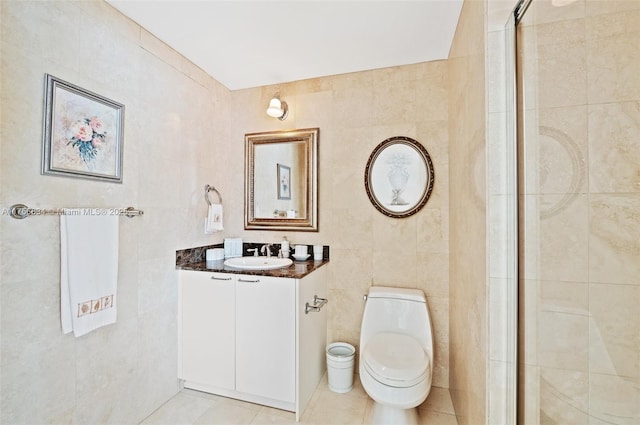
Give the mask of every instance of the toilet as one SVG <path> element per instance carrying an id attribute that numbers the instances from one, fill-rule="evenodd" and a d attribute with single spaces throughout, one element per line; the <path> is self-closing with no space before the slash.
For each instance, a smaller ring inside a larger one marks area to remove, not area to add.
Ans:
<path id="1" fill-rule="evenodd" d="M 418 424 L 417 407 L 428 397 L 431 388 L 433 364 L 433 337 L 431 321 L 425 295 L 421 290 L 390 287 L 371 287 L 366 298 L 360 337 L 359 374 L 362 385 L 366 393 L 375 401 L 369 420 L 370 424 Z"/>

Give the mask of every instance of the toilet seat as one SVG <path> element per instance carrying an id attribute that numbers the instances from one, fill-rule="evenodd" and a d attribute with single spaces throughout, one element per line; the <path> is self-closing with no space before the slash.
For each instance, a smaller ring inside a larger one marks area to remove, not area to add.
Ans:
<path id="1" fill-rule="evenodd" d="M 363 356 L 365 370 L 375 379 L 385 385 L 396 387 L 408 387 L 416 385 L 425 379 L 430 365 L 429 358 L 420 343 L 411 336 L 397 333 L 379 333 L 372 337 L 364 349 Z"/>

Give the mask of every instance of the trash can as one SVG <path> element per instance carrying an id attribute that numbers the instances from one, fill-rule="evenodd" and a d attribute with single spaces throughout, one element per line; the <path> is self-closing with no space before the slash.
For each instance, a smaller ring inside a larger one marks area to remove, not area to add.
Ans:
<path id="1" fill-rule="evenodd" d="M 331 391 L 338 393 L 345 393 L 350 391 L 353 386 L 353 381 L 355 357 L 355 348 L 350 344 L 342 342 L 338 342 L 328 345 L 326 350 L 328 371 L 328 385 Z"/>

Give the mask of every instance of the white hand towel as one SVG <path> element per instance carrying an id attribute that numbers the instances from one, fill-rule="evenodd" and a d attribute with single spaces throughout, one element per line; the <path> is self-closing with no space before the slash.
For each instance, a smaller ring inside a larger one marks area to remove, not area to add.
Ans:
<path id="1" fill-rule="evenodd" d="M 208 214 L 205 220 L 205 234 L 211 234 L 223 230 L 223 209 L 221 204 L 211 204 L 208 209 Z"/>
<path id="2" fill-rule="evenodd" d="M 82 210 L 67 209 L 60 219 L 61 245 L 61 318 L 63 334 L 73 331 L 76 338 L 95 329 L 115 322 L 117 314 L 116 305 L 117 277 L 118 277 L 119 219 L 117 215 L 98 216 L 94 215 L 82 215 Z"/>

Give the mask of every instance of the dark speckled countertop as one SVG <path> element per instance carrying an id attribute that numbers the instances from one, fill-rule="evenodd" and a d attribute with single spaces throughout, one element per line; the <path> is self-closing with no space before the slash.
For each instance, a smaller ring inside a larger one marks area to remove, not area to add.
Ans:
<path id="1" fill-rule="evenodd" d="M 224 264 L 224 260 L 212 261 L 204 261 L 205 257 L 206 249 L 213 248 L 219 248 L 223 245 L 215 245 L 182 250 L 176 251 L 176 270 L 183 270 L 230 273 L 237 274 L 279 277 L 299 279 L 329 263 L 329 246 L 324 246 L 323 260 L 319 261 L 310 260 L 304 261 L 297 261 L 293 259 L 293 264 L 287 267 L 269 270 L 244 270 L 226 266 Z M 243 253 L 249 248 L 254 246 L 254 244 L 244 244 Z"/>
<path id="2" fill-rule="evenodd" d="M 212 272 L 219 272 L 239 274 L 292 278 L 298 279 L 303 277 L 329 262 L 328 260 L 316 261 L 294 261 L 292 265 L 283 268 L 268 270 L 243 270 L 230 267 L 224 265 L 224 259 L 217 261 L 202 261 L 194 263 L 189 263 L 180 265 L 176 264 L 176 269 L 183 270 L 188 270 Z"/>

